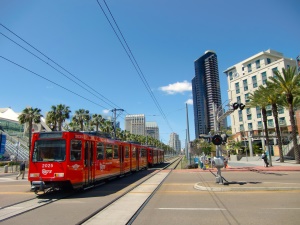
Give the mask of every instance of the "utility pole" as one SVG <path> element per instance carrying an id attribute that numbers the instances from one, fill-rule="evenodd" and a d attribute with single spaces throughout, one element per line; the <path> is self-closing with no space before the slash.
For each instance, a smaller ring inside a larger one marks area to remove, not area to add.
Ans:
<path id="1" fill-rule="evenodd" d="M 191 157 L 190 152 L 191 154 L 190 149 L 190 139 L 189 128 L 189 124 L 188 111 L 188 107 L 186 102 L 186 110 L 187 126 L 187 148 L 188 154 L 189 164 L 191 164 Z"/>
<path id="2" fill-rule="evenodd" d="M 113 112 L 113 119 L 114 127 L 113 125 L 114 133 L 114 139 L 116 139 L 116 121 L 117 117 L 116 112 L 119 111 L 120 111 L 120 114 L 118 116 L 125 110 L 121 109 L 117 109 L 115 108 L 110 111 Z"/>

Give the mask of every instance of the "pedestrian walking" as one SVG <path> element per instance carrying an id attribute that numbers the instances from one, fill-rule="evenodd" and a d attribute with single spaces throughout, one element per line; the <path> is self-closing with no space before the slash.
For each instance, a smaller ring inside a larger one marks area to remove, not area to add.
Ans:
<path id="1" fill-rule="evenodd" d="M 16 177 L 17 181 L 18 179 L 22 174 L 22 179 L 24 179 L 25 173 L 25 161 L 22 161 L 21 165 L 20 163 L 20 170 L 18 176 Z"/>
<path id="2" fill-rule="evenodd" d="M 269 163 L 268 162 L 267 155 L 264 153 L 263 152 L 261 159 L 262 157 L 262 159 L 264 163 L 264 167 L 268 167 Z"/>

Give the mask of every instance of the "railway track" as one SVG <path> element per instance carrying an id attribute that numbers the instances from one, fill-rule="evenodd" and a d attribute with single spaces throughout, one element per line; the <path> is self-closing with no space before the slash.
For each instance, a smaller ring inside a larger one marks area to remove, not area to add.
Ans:
<path id="1" fill-rule="evenodd" d="M 129 216 L 129 220 L 132 220 L 138 213 L 142 209 L 143 205 L 146 200 L 151 198 L 151 194 L 155 191 L 172 170 L 177 166 L 180 161 L 180 157 L 176 159 L 172 159 L 164 168 L 153 168 L 148 170 L 150 171 L 145 171 L 145 176 L 138 179 L 138 181 L 124 189 L 120 189 L 114 197 L 106 203 L 97 208 L 85 215 L 80 219 L 75 222 L 78 224 L 94 224 L 90 221 L 96 221 L 99 216 L 110 207 L 127 198 L 134 193 L 135 196 L 139 192 L 145 192 L 147 196 L 144 200 L 140 198 L 140 204 L 137 203 L 136 210 L 134 210 L 133 214 Z M 50 193 L 43 195 L 38 196 L 35 198 L 20 202 L 7 206 L 0 208 L 0 222 L 4 224 L 11 224 L 10 221 L 14 221 L 23 220 L 22 217 L 29 218 L 31 214 L 35 215 L 35 211 L 43 211 L 43 208 L 51 208 L 56 207 L 50 205 L 59 205 L 61 200 L 65 200 L 63 201 L 67 203 L 70 198 L 73 202 L 79 196 L 87 194 L 88 195 L 95 195 L 91 193 L 98 191 L 96 187 L 85 192 L 64 192 Z M 137 177 L 142 176 L 140 172 L 135 174 Z M 116 184 L 121 179 L 116 179 Z M 98 202 L 102 202 L 100 198 Z M 100 224 L 104 224 L 102 220 Z M 73 222 L 69 224 L 74 224 L 74 220 Z M 134 175 L 129 177 L 135 177 Z M 109 182 L 106 184 L 109 185 Z M 47 221 L 47 218 L 44 219 Z"/>

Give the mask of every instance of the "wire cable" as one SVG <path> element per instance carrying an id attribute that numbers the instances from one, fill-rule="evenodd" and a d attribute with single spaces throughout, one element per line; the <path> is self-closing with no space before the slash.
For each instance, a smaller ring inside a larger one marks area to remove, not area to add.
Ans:
<path id="1" fill-rule="evenodd" d="M 127 50 L 125 47 L 119 36 L 116 31 L 110 20 L 98 0 L 97 1 L 97 2 L 102 11 L 110 25 L 118 39 L 126 53 L 134 67 L 143 83 L 153 101 L 163 117 L 166 122 L 171 130 L 173 130 L 170 125 L 162 109 L 152 91 L 147 80 L 143 74 L 132 52 L 125 39 L 110 10 L 108 6 L 105 1 L 106 0 L 103 0 L 117 28 L 122 37 L 123 40 L 127 47 Z M 129 50 L 129 54 L 128 52 Z"/>
<path id="2" fill-rule="evenodd" d="M 97 91 L 87 84 L 60 65 L 53 60 L 35 47 L 31 44 L 12 31 L 1 23 L 0 24 L 1 26 L 14 35 L 31 47 L 57 66 L 85 85 L 95 92 L 96 93 L 106 99 L 106 100 L 100 98 L 93 93 L 88 89 L 71 78 L 57 69 L 41 58 L 35 54 L 16 42 L 1 32 L 0 33 L 1 34 L 8 39 L 34 56 L 52 68 L 70 80 L 75 83 L 79 86 L 93 95 L 104 102 L 110 106 L 114 108 L 114 107 L 121 108 Z"/>
<path id="3" fill-rule="evenodd" d="M 105 107 L 85 97 L 65 87 L 64 87 L 61 85 L 41 75 L 36 73 L 31 70 L 28 69 L 23 66 L 21 66 L 21 65 L 6 58 L 0 55 L 0 57 L 9 62 L 29 72 L 49 82 L 69 92 L 76 95 L 81 98 L 86 100 L 94 104 L 103 108 L 105 108 Z"/>

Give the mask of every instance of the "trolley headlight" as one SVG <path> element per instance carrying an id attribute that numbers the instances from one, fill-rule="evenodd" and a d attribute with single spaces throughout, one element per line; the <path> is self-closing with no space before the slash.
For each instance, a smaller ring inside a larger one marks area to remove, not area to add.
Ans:
<path id="1" fill-rule="evenodd" d="M 64 173 L 54 173 L 54 177 L 64 177 Z"/>
<path id="2" fill-rule="evenodd" d="M 39 177 L 41 175 L 38 173 L 30 173 L 29 177 Z"/>

